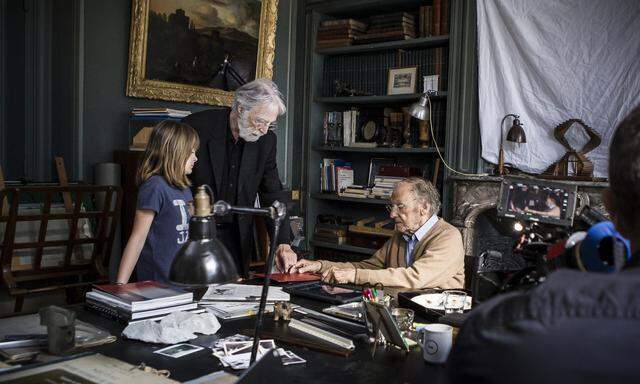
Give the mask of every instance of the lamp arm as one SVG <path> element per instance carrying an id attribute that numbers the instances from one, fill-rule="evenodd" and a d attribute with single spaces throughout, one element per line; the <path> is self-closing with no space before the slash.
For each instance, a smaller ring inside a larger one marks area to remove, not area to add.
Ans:
<path id="1" fill-rule="evenodd" d="M 274 263 L 275 253 L 280 226 L 286 214 L 286 205 L 276 200 L 271 207 L 275 213 L 275 217 L 271 217 L 274 223 L 273 228 L 273 233 L 271 239 L 269 252 L 267 260 L 264 280 L 259 307 L 257 314 L 257 319 L 255 325 L 251 355 L 250 360 L 250 364 L 253 364 L 256 360 L 259 343 L 259 331 L 262 327 L 262 323 L 268 294 L 271 274 L 271 267 Z"/>

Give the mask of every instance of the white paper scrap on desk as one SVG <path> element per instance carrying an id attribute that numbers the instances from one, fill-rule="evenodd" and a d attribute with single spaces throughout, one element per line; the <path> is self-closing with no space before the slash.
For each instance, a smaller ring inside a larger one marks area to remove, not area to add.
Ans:
<path id="1" fill-rule="evenodd" d="M 225 284 L 223 285 L 213 286 L 209 287 L 201 300 L 202 302 L 211 301 L 259 301 L 262 293 L 262 285 Z M 290 301 L 290 295 L 282 290 L 282 287 L 270 287 L 267 297 L 267 301 Z"/>
<path id="2" fill-rule="evenodd" d="M 159 323 L 151 320 L 129 324 L 123 331 L 122 335 L 130 339 L 134 339 L 147 342 L 169 344 L 175 344 L 187 341 L 197 337 L 194 333 L 200 333 L 209 335 L 217 332 L 221 326 L 216 317 L 210 313 L 204 313 L 196 314 L 188 312 L 175 312 L 163 318 Z"/>

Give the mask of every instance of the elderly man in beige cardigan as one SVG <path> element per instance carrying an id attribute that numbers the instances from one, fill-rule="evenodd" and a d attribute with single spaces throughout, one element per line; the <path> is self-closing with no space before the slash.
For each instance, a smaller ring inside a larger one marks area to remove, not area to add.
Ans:
<path id="1" fill-rule="evenodd" d="M 391 204 L 387 206 L 391 217 L 395 222 L 395 234 L 370 258 L 360 262 L 333 262 L 321 260 L 317 261 L 303 259 L 298 261 L 281 257 L 277 259 L 277 265 L 280 270 L 292 273 L 321 273 L 324 281 L 335 283 L 375 284 L 380 283 L 387 287 L 412 289 L 435 288 L 445 289 L 462 288 L 464 283 L 464 253 L 460 232 L 454 227 L 437 216 L 440 206 L 440 198 L 437 189 L 430 183 L 420 178 L 412 177 L 398 183 L 391 197 Z"/>

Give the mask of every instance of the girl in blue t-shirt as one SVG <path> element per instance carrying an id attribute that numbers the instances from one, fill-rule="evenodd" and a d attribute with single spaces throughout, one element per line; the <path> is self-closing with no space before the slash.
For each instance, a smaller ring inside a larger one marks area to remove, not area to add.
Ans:
<path id="1" fill-rule="evenodd" d="M 139 187 L 135 217 L 132 232 L 122 255 L 116 283 L 127 284 L 135 265 L 138 280 L 154 280 L 167 283 L 170 267 L 176 253 L 189 237 L 189 223 L 191 204 L 193 200 L 187 175 L 191 173 L 197 159 L 195 153 L 199 146 L 199 139 L 195 130 L 186 124 L 168 120 L 159 123 L 152 132 L 137 174 L 137 180 Z"/>

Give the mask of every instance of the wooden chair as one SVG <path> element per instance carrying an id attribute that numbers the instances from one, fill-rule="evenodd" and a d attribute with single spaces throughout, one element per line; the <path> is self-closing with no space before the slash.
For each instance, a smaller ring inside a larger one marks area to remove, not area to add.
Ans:
<path id="1" fill-rule="evenodd" d="M 119 187 L 109 186 L 75 185 L 66 187 L 54 186 L 40 186 L 10 187 L 0 190 L 0 208 L 2 202 L 8 202 L 8 213 L 0 211 L 0 236 L 4 225 L 4 235 L 0 244 L 1 254 L 2 279 L 8 290 L 10 295 L 15 297 L 14 312 L 21 312 L 25 294 L 61 290 L 66 290 L 68 302 L 70 293 L 77 288 L 85 287 L 97 282 L 106 282 L 108 278 L 107 266 L 119 217 L 123 191 Z M 37 214 L 28 214 L 21 212 L 20 204 L 27 201 L 36 201 L 43 205 Z M 36 240 L 19 241 L 22 236 L 15 235 L 27 226 L 38 227 Z M 67 223 L 62 239 L 49 236 L 54 231 L 52 222 L 58 223 L 57 232 L 60 232 L 60 223 Z M 52 210 L 52 204 L 59 203 L 66 199 L 68 204 L 70 197 L 72 201 L 72 209 L 68 210 L 63 209 Z M 93 229 L 79 234 L 79 226 Z M 101 210 L 95 207 L 97 199 L 103 202 Z M 51 255 L 51 249 L 64 251 Z M 90 258 L 82 254 L 89 248 Z M 78 263 L 78 254 L 84 256 Z"/>

